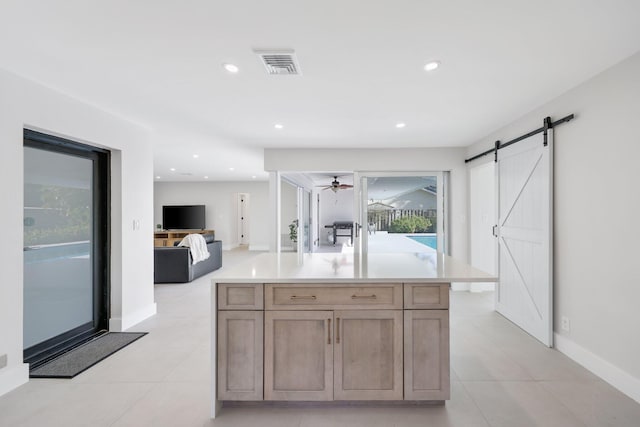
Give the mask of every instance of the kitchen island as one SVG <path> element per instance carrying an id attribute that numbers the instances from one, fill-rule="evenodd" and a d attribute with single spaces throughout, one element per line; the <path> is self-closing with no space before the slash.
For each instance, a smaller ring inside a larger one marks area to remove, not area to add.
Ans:
<path id="1" fill-rule="evenodd" d="M 495 282 L 496 278 L 448 256 L 435 253 L 358 254 L 330 254 L 264 253 L 219 274 L 213 279 L 211 328 L 212 418 L 219 412 L 224 401 L 325 401 L 350 401 L 443 402 L 450 398 L 449 340 L 449 290 L 452 282 Z"/>

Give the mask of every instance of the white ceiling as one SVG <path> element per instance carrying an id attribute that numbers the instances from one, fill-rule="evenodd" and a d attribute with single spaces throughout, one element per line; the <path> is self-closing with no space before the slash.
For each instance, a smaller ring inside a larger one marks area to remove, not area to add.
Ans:
<path id="1" fill-rule="evenodd" d="M 640 0 L 548 0 L 526 1 L 500 0 L 394 0 L 250 1 L 172 0 L 101 1 L 75 0 L 1 0 L 0 19 L 0 66 L 151 128 L 155 133 L 155 172 L 165 180 L 240 179 L 265 179 L 262 161 L 264 147 L 431 147 L 466 146 L 640 50 Z M 252 50 L 256 48 L 294 48 L 302 70 L 302 76 L 269 76 Z M 424 72 L 423 65 L 434 58 L 443 64 L 433 73 Z M 237 75 L 227 74 L 220 65 L 230 62 L 241 68 Z M 284 129 L 274 130 L 273 124 L 282 122 Z M 407 123 L 404 129 L 394 128 L 397 122 Z"/>

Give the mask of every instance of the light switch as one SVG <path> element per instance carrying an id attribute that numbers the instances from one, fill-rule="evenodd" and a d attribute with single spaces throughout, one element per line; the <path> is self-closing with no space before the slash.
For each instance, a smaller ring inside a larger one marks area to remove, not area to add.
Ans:
<path id="1" fill-rule="evenodd" d="M 0 369 L 1 369 L 7 366 L 7 355 L 5 354 L 0 356 Z"/>

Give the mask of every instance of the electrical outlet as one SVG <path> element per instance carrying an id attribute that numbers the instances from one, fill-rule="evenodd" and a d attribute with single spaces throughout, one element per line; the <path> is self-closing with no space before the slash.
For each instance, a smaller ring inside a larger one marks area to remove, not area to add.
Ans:
<path id="1" fill-rule="evenodd" d="M 562 316 L 561 319 L 561 329 L 567 332 L 570 332 L 571 327 L 570 326 L 570 319 L 566 316 Z"/>
<path id="2" fill-rule="evenodd" d="M 0 369 L 1 369 L 7 366 L 7 356 L 5 353 L 4 355 L 0 355 Z"/>

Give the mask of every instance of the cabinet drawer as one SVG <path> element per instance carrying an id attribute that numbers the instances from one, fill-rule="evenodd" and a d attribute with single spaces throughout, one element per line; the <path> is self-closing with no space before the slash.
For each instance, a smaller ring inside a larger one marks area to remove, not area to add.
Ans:
<path id="1" fill-rule="evenodd" d="M 263 297 L 263 284 L 219 284 L 217 285 L 218 297 L 218 310 L 261 310 L 264 308 Z"/>
<path id="2" fill-rule="evenodd" d="M 402 309 L 402 284 L 364 284 L 360 285 L 334 284 L 313 284 L 307 285 L 285 284 L 267 284 L 265 291 L 265 306 L 267 310 L 297 310 L 305 308 L 323 310 L 348 307 L 354 309 Z"/>
<path id="3" fill-rule="evenodd" d="M 404 309 L 447 309 L 449 306 L 449 284 L 431 284 L 409 283 L 404 283 Z"/>

